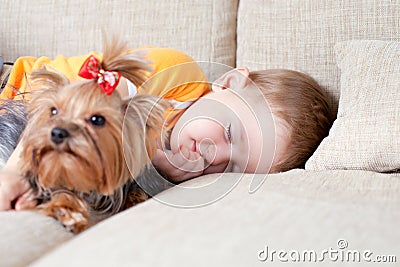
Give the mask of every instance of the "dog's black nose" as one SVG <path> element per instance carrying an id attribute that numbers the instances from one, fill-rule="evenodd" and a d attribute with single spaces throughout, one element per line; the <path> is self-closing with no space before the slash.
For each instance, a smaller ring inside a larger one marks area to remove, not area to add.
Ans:
<path id="1" fill-rule="evenodd" d="M 64 129 L 60 128 L 53 128 L 51 132 L 51 140 L 56 144 L 61 144 L 69 135 L 68 131 Z"/>

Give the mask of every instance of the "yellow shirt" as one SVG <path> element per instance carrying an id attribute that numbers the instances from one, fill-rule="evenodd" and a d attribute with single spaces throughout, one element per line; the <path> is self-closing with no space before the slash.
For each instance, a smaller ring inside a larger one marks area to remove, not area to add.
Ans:
<path id="1" fill-rule="evenodd" d="M 131 94 L 150 94 L 159 96 L 170 101 L 174 108 L 168 112 L 168 120 L 172 127 L 179 117 L 190 104 L 204 95 L 210 92 L 210 87 L 204 73 L 191 57 L 179 51 L 167 48 L 149 47 L 144 47 L 137 50 L 145 50 L 146 59 L 150 61 L 153 71 L 148 81 L 142 85 L 128 85 Z M 102 54 L 96 53 L 91 53 L 86 55 L 67 57 L 60 55 L 53 59 L 46 57 L 21 57 L 16 60 L 10 74 L 7 84 L 0 95 L 0 99 L 29 99 L 29 94 L 23 94 L 30 91 L 29 83 L 26 78 L 33 71 L 46 66 L 50 69 L 53 68 L 64 74 L 71 82 L 82 79 L 84 79 L 78 76 L 78 72 L 83 63 L 89 55 L 93 55 L 100 59 Z"/>

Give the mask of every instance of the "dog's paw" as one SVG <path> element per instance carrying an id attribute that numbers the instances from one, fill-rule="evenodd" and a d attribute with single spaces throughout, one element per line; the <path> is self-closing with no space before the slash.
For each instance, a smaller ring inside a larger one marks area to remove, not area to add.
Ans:
<path id="1" fill-rule="evenodd" d="M 82 232 L 90 226 L 89 216 L 86 208 L 84 204 L 81 200 L 74 196 L 67 194 L 62 193 L 56 195 L 48 202 L 39 206 L 38 208 L 41 213 L 47 216 L 53 217 L 57 220 L 69 231 L 75 234 Z"/>
<path id="2" fill-rule="evenodd" d="M 59 207 L 56 211 L 54 216 L 57 220 L 61 222 L 64 227 L 69 231 L 75 234 L 77 234 L 83 231 L 88 228 L 89 224 L 88 220 L 84 217 L 82 213 L 78 212 L 75 212 L 69 209 L 61 207 Z"/>

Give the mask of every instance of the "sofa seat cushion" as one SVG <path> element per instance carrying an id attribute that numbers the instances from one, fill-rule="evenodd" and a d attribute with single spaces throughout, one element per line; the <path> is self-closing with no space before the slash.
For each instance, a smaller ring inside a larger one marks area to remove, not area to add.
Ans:
<path id="1" fill-rule="evenodd" d="M 35 212 L 26 211 L 22 212 L 9 211 L 7 212 L 0 212 L 0 265 L 9 267 L 26 266 L 31 262 L 49 252 L 59 245 L 73 237 L 73 235 L 65 230 L 60 223 L 49 217 L 46 217 Z"/>
<path id="2" fill-rule="evenodd" d="M 187 182 L 183 186 L 196 188 L 209 185 L 218 181 L 223 181 L 218 187 L 230 184 L 233 179 L 240 181 L 227 195 L 212 203 L 196 208 L 181 208 L 161 203 L 158 199 L 153 199 L 119 214 L 93 227 L 34 263 L 33 266 L 255 266 L 264 262 L 260 262 L 259 255 L 266 245 L 271 250 L 314 250 L 318 253 L 330 248 L 338 249 L 338 242 L 344 239 L 349 248 L 362 251 L 368 249 L 376 254 L 396 254 L 400 249 L 399 239 L 400 233 L 398 226 L 400 219 L 399 202 L 400 179 L 392 176 L 361 171 L 334 171 L 312 172 L 301 170 L 293 170 L 288 172 L 261 177 L 266 179 L 260 188 L 253 194 L 249 194 L 249 185 L 254 175 L 226 174 L 222 176 L 217 174 L 206 176 Z M 177 188 L 173 188 L 159 195 L 160 200 L 169 199 L 164 195 L 180 194 L 183 198 L 191 193 Z M 208 193 L 215 196 L 219 194 L 217 189 Z M 327 258 L 324 264 L 331 265 Z"/>

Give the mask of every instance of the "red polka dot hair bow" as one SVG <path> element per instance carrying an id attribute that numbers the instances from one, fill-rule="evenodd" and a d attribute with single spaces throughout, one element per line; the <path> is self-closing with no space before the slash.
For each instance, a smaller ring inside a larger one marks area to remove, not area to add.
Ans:
<path id="1" fill-rule="evenodd" d="M 78 76 L 88 79 L 95 79 L 102 89 L 107 95 L 111 95 L 117 86 L 121 77 L 120 73 L 116 71 L 108 71 L 101 68 L 100 64 L 98 59 L 91 54 L 85 61 L 79 71 Z"/>

